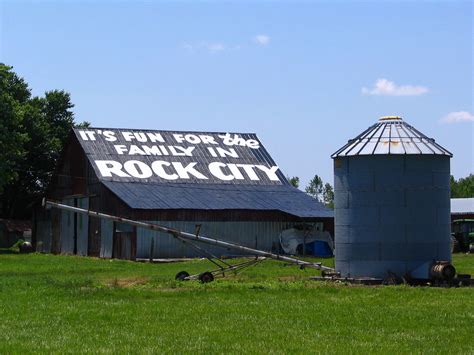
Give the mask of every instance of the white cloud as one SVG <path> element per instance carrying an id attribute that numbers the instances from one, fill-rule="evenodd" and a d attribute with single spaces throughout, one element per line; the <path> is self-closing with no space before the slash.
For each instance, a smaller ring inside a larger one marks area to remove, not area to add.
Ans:
<path id="1" fill-rule="evenodd" d="M 186 50 L 191 51 L 193 51 L 195 48 L 196 47 L 191 44 L 186 42 L 187 43 L 183 43 L 181 47 Z"/>
<path id="2" fill-rule="evenodd" d="M 270 37 L 267 35 L 263 34 L 259 34 L 254 37 L 254 42 L 258 44 L 259 45 L 263 46 L 268 45 L 270 41 Z"/>
<path id="3" fill-rule="evenodd" d="M 224 44 L 220 43 L 205 43 L 204 46 L 208 51 L 213 52 L 218 52 L 226 50 L 227 48 Z"/>
<path id="4" fill-rule="evenodd" d="M 440 122 L 451 124 L 449 123 L 468 122 L 474 122 L 474 115 L 469 112 L 465 111 L 456 111 L 458 112 L 453 112 L 449 113 L 440 119 Z"/>
<path id="5" fill-rule="evenodd" d="M 231 48 L 222 43 L 218 42 L 208 42 L 200 41 L 202 42 L 190 43 L 183 43 L 182 48 L 192 52 L 200 51 L 204 50 L 213 53 L 221 52 L 230 49 L 236 49 L 233 47 Z"/>
<path id="6" fill-rule="evenodd" d="M 371 89 L 364 87 L 362 89 L 362 93 L 366 95 L 389 96 L 417 96 L 422 95 L 428 92 L 428 88 L 423 86 L 403 85 L 398 85 L 393 82 L 383 78 L 381 78 L 376 80 L 373 88 Z"/>
<path id="7" fill-rule="evenodd" d="M 232 45 L 221 42 L 200 41 L 196 42 L 186 42 L 181 45 L 182 48 L 190 52 L 204 52 L 215 53 L 231 51 L 235 51 L 247 48 L 249 44 L 238 44 Z M 261 34 L 253 37 L 253 41 L 255 45 L 260 46 L 264 46 L 268 45 L 270 41 L 270 37 L 267 35 Z"/>

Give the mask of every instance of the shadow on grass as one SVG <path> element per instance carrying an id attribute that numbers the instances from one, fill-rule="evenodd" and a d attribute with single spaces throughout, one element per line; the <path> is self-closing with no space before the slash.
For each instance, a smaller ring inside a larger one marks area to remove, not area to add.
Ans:
<path id="1" fill-rule="evenodd" d="M 19 252 L 18 251 L 7 248 L 0 248 L 0 255 L 5 254 L 19 254 Z"/>

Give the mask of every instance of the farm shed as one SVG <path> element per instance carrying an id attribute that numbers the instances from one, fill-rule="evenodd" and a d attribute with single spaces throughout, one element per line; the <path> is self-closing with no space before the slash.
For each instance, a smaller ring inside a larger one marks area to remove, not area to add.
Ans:
<path id="1" fill-rule="evenodd" d="M 213 237 L 268 251 L 280 251 L 279 237 L 282 231 L 293 228 L 310 232 L 327 230 L 333 235 L 333 212 L 313 198 L 291 186 L 255 134 L 159 131 L 151 130 L 87 128 L 73 130 L 63 152 L 48 193 L 48 198 L 79 207 L 141 221 L 149 221 L 189 232 Z M 202 252 L 165 234 L 64 211 L 53 210 L 38 210 L 35 216 L 35 240 L 37 251 L 128 259 L 149 258 L 169 258 L 203 256 Z M 207 249 L 218 256 L 235 254 L 235 252 L 216 248 Z"/>
<path id="2" fill-rule="evenodd" d="M 474 219 L 474 198 L 451 198 L 451 220 L 462 219 Z"/>
<path id="3" fill-rule="evenodd" d="M 31 225 L 30 221 L 5 219 L 0 219 L 0 248 L 9 248 L 20 239 L 29 241 L 31 237 Z"/>

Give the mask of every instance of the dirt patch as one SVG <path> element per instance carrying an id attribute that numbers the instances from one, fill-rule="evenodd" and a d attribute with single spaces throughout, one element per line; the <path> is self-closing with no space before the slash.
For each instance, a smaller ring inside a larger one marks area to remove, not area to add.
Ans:
<path id="1" fill-rule="evenodd" d="M 126 278 L 118 278 L 106 280 L 105 283 L 107 286 L 112 287 L 131 288 L 136 286 L 143 285 L 149 282 L 149 279 L 144 277 L 130 277 Z"/>
<path id="2" fill-rule="evenodd" d="M 302 279 L 301 277 L 293 276 L 282 276 L 284 277 L 279 277 L 278 280 L 281 281 L 286 282 L 301 281 Z"/>

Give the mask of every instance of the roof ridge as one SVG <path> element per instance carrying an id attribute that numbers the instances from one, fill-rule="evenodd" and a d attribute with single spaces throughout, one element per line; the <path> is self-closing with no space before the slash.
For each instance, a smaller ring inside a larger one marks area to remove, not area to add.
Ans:
<path id="1" fill-rule="evenodd" d="M 204 133 L 213 134 L 238 134 L 253 135 L 257 136 L 256 132 L 245 132 L 223 131 L 211 131 L 177 130 L 170 130 L 142 128 L 110 127 L 75 127 L 72 129 L 76 132 L 82 130 L 111 130 L 120 131 L 124 130 L 131 131 L 157 132 L 168 132 L 185 133 L 191 133 L 206 134 Z"/>

